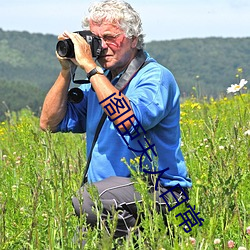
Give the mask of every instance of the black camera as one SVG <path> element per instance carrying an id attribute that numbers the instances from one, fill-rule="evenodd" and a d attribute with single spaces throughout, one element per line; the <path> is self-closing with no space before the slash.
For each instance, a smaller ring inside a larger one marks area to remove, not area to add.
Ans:
<path id="1" fill-rule="evenodd" d="M 80 34 L 87 42 L 90 46 L 91 48 L 92 56 L 96 58 L 101 54 L 102 48 L 102 44 L 101 39 L 94 35 L 91 31 L 87 30 L 83 30 L 85 31 L 79 31 L 73 32 Z M 63 57 L 74 58 L 75 56 L 74 48 L 74 44 L 72 43 L 71 39 L 67 39 L 58 41 L 56 46 L 56 50 L 59 56 Z"/>

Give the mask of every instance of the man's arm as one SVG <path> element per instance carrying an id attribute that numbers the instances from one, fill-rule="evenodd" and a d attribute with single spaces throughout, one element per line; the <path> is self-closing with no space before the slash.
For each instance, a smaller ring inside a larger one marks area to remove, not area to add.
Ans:
<path id="1" fill-rule="evenodd" d="M 69 71 L 65 70 L 62 70 L 59 75 L 57 79 L 45 98 L 44 102 L 40 119 L 40 126 L 42 130 L 50 130 L 53 132 L 55 132 L 58 125 L 61 122 L 65 115 L 67 107 L 67 97 L 70 81 L 70 75 Z"/>

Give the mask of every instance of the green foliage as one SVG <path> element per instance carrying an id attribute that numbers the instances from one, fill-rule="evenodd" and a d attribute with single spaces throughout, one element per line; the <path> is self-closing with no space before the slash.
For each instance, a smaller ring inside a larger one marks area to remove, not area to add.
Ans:
<path id="1" fill-rule="evenodd" d="M 227 249 L 227 241 L 234 240 L 236 249 L 240 246 L 250 247 L 250 235 L 246 234 L 246 229 L 250 224 L 250 170 L 250 114 L 249 110 L 250 94 L 243 94 L 217 100 L 211 99 L 198 100 L 194 98 L 186 100 L 181 106 L 181 120 L 183 144 L 182 148 L 193 184 L 190 195 L 190 204 L 195 207 L 205 221 L 201 227 L 195 226 L 189 234 L 185 233 L 175 215 L 186 210 L 186 208 L 176 208 L 166 215 L 168 226 L 163 225 L 163 215 L 156 213 L 154 200 L 148 195 L 147 186 L 138 172 L 132 171 L 133 177 L 137 183 L 135 188 L 142 194 L 143 202 L 138 205 L 139 211 L 143 213 L 141 224 L 137 224 L 126 240 L 122 239 L 113 240 L 99 221 L 100 229 L 90 228 L 83 234 L 87 239 L 86 249 L 105 249 L 109 250 L 116 246 L 116 249 L 151 249 L 156 250 Z M 76 134 L 55 134 L 45 133 L 39 130 L 38 119 L 30 110 L 25 109 L 17 113 L 9 113 L 6 120 L 0 124 L 0 249 L 80 249 L 79 240 L 84 236 L 75 229 L 87 226 L 84 214 L 79 221 L 75 216 L 71 202 L 71 197 L 76 194 L 80 184 L 85 163 L 85 141 L 82 135 Z M 117 223 L 116 218 L 112 221 L 108 218 L 107 222 L 112 233 Z M 101 212 L 101 203 L 95 198 L 95 210 L 97 214 Z M 134 169 L 138 164 L 138 159 L 133 159 L 128 165 Z M 220 239 L 220 243 L 214 244 L 214 239 Z M 91 193 L 96 197 L 94 188 Z"/>
<path id="2" fill-rule="evenodd" d="M 12 81 L 22 82 L 26 84 L 27 82 L 43 90 L 48 90 L 56 78 L 60 68 L 55 55 L 55 47 L 57 40 L 56 36 L 52 35 L 32 34 L 26 32 L 6 31 L 0 30 L 0 80 Z"/>
<path id="3" fill-rule="evenodd" d="M 185 39 L 166 41 L 156 41 L 146 44 L 146 50 L 162 64 L 171 70 L 175 76 L 183 95 L 189 96 L 192 92 L 192 88 L 198 84 L 200 85 L 201 96 L 210 96 L 217 97 L 221 95 L 225 95 L 225 88 L 231 84 L 236 83 L 235 74 L 240 67 L 248 71 L 248 72 L 244 72 L 244 77 L 249 78 L 250 74 L 248 70 L 250 63 L 250 38 L 212 38 L 198 39 Z"/>
<path id="4" fill-rule="evenodd" d="M 60 242 L 64 237 L 69 237 L 69 244 L 75 232 L 76 219 L 72 212 L 71 201 L 71 196 L 78 189 L 82 174 L 84 162 L 84 142 L 81 135 L 64 136 L 52 135 L 48 133 L 44 133 L 39 130 L 38 119 L 28 110 L 24 110 L 17 115 L 13 112 L 6 122 L 2 122 L 0 132 L 0 167 L 1 171 L 0 182 L 0 249 L 69 249 L 64 246 L 65 242 Z M 62 147 L 58 148 L 59 145 L 63 145 Z"/>
<path id="5" fill-rule="evenodd" d="M 56 37 L 52 35 L 32 34 L 26 32 L 4 31 L 0 28 L 0 108 L 0 121 L 2 121 L 5 113 L 9 109 L 13 111 L 18 111 L 28 106 L 31 109 L 38 114 L 47 91 L 51 87 L 55 80 L 59 71 L 60 67 L 55 55 L 55 45 L 57 41 Z"/>
<path id="6" fill-rule="evenodd" d="M 39 87 L 28 82 L 26 82 L 26 83 L 22 81 L 18 82 L 11 82 L 3 80 L 0 80 L 0 121 L 3 121 L 5 119 L 6 115 L 9 111 L 10 110 L 15 111 L 19 111 L 21 106 L 22 107 L 27 107 L 33 111 L 37 115 L 39 115 L 42 104 L 44 99 L 45 93 L 45 91 L 40 90 Z M 39 95 L 36 93 L 40 93 Z"/>

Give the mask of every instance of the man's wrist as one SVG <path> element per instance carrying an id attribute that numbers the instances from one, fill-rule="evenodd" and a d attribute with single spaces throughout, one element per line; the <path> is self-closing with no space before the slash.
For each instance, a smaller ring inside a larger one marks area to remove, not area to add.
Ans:
<path id="1" fill-rule="evenodd" d="M 70 69 L 62 69 L 60 73 L 62 77 L 66 78 L 70 78 Z"/>
<path id="2" fill-rule="evenodd" d="M 91 77 L 97 74 L 102 75 L 104 75 L 104 71 L 103 70 L 100 66 L 97 66 L 95 67 L 87 73 L 87 78 L 90 80 Z"/>

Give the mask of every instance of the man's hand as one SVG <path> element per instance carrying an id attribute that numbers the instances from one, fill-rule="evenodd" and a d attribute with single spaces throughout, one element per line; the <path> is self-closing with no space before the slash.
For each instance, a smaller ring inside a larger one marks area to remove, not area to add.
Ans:
<path id="1" fill-rule="evenodd" d="M 90 70 L 91 70 L 96 67 L 96 64 L 92 56 L 92 54 L 90 46 L 82 36 L 77 33 L 73 33 L 65 31 L 63 34 L 64 39 L 70 38 L 74 45 L 75 57 L 76 58 L 70 58 L 70 61 L 79 66 L 86 71 L 87 74 Z"/>
<path id="2" fill-rule="evenodd" d="M 62 67 L 62 70 L 65 71 L 69 71 L 74 68 L 76 68 L 77 64 L 77 61 L 74 59 L 70 60 L 72 59 L 64 57 L 59 56 L 57 52 L 56 51 L 56 55 Z M 64 34 L 58 36 L 58 40 L 64 40 L 70 38 Z"/>

